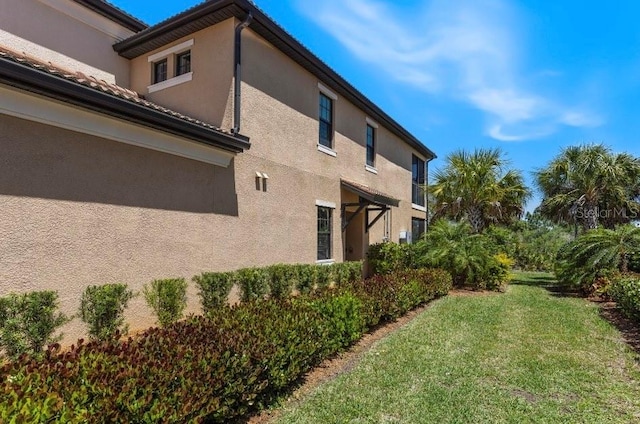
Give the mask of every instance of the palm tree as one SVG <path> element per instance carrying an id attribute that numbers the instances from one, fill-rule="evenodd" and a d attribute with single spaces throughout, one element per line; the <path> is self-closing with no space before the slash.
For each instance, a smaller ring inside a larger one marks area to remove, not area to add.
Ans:
<path id="1" fill-rule="evenodd" d="M 429 232 L 425 234 L 425 238 L 417 245 L 417 252 L 422 261 L 422 265 L 429 267 L 441 268 L 446 270 L 452 274 L 455 285 L 460 286 L 465 284 L 476 285 L 486 273 L 487 263 L 492 256 L 487 247 L 487 242 L 483 235 L 477 234 L 472 234 L 471 226 L 466 222 L 456 223 L 441 219 L 433 224 Z"/>
<path id="2" fill-rule="evenodd" d="M 613 154 L 609 148 L 601 144 L 593 144 L 567 147 L 545 168 L 535 172 L 537 186 L 543 194 L 543 200 L 539 209 L 540 213 L 558 223 L 572 224 L 580 222 L 584 230 L 595 229 L 601 222 L 611 229 L 617 224 L 629 222 L 632 212 L 638 211 L 639 205 L 636 199 L 640 193 L 640 161 L 627 153 Z"/>
<path id="3" fill-rule="evenodd" d="M 624 273 L 628 273 L 630 256 L 634 253 L 640 251 L 640 228 L 630 225 L 622 225 L 613 230 L 600 228 L 584 233 L 574 241 L 564 246 L 558 254 L 559 264 L 557 273 L 560 280 L 573 285 L 589 286 L 597 276 L 605 274 L 614 270 Z"/>
<path id="4" fill-rule="evenodd" d="M 524 179 L 519 171 L 506 168 L 508 164 L 500 149 L 477 149 L 472 153 L 461 150 L 450 154 L 446 159 L 446 164 L 444 168 L 435 172 L 433 176 L 434 182 L 429 189 L 435 202 L 433 209 L 435 219 L 442 217 L 458 220 L 463 218 L 467 219 L 475 233 L 481 233 L 488 223 L 507 223 L 522 216 L 526 200 L 530 197 L 531 193 L 524 183 Z"/>

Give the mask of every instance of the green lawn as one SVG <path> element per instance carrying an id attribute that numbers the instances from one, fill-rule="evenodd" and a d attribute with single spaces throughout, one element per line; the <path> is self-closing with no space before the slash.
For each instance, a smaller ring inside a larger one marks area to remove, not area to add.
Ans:
<path id="1" fill-rule="evenodd" d="M 556 296 L 543 287 L 553 282 L 548 276 L 537 274 L 518 274 L 506 293 L 469 296 L 450 296 L 438 301 L 403 329 L 376 344 L 355 369 L 318 388 L 299 404 L 286 407 L 278 423 L 469 423 L 625 423 L 640 422 L 640 367 L 635 354 L 625 345 L 616 329 L 599 317 L 597 306 L 582 299 Z"/>

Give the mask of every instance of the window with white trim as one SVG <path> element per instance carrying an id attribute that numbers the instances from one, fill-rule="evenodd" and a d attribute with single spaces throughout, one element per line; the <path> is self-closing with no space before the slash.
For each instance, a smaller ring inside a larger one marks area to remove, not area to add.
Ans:
<path id="1" fill-rule="evenodd" d="M 333 139 L 333 100 L 325 94 L 321 92 L 319 95 L 319 144 L 332 149 Z"/>
<path id="2" fill-rule="evenodd" d="M 376 145 L 375 147 L 376 141 L 376 130 L 374 126 L 367 124 L 366 127 L 366 163 L 368 166 L 375 167 Z"/>
<path id="3" fill-rule="evenodd" d="M 167 80 L 168 74 L 168 62 L 166 58 L 164 59 L 153 63 L 153 85 Z"/>
<path id="4" fill-rule="evenodd" d="M 328 260 L 332 259 L 332 209 L 328 207 L 318 206 L 317 209 L 317 260 Z"/>
<path id="5" fill-rule="evenodd" d="M 192 74 L 191 47 L 195 42 L 191 39 L 156 53 L 147 57 L 151 67 L 151 85 L 147 87 L 150 93 L 190 81 L 192 80 Z"/>
<path id="6" fill-rule="evenodd" d="M 191 49 L 186 51 L 175 55 L 176 70 L 175 75 L 177 76 L 185 74 L 191 71 Z"/>

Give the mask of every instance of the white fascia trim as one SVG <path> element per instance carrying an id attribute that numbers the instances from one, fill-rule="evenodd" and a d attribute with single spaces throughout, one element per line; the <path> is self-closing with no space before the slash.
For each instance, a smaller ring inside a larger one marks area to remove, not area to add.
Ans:
<path id="1" fill-rule="evenodd" d="M 414 203 L 412 203 L 412 209 L 418 210 L 424 212 L 428 211 L 426 210 L 428 209 L 424 206 L 419 205 Z"/>
<path id="2" fill-rule="evenodd" d="M 149 56 L 148 61 L 149 63 L 157 61 L 174 53 L 177 53 L 187 49 L 194 44 L 194 39 L 191 39 L 171 47 Z"/>
<path id="3" fill-rule="evenodd" d="M 318 265 L 330 265 L 335 263 L 335 259 L 328 259 L 326 260 L 317 260 L 315 263 Z"/>
<path id="4" fill-rule="evenodd" d="M 187 82 L 192 80 L 193 72 L 189 72 L 166 80 L 149 86 L 147 87 L 148 93 L 152 93 Z"/>
<path id="5" fill-rule="evenodd" d="M 75 2 L 64 0 L 38 0 L 42 3 L 70 17 L 104 33 L 115 39 L 120 40 L 126 39 L 135 34 L 134 32 L 122 26 Z"/>
<path id="6" fill-rule="evenodd" d="M 327 201 L 320 200 L 316 200 L 316 206 L 324 207 L 329 208 L 336 209 L 336 203 Z"/>
<path id="7" fill-rule="evenodd" d="M 377 169 L 376 168 L 369 165 L 365 165 L 366 172 L 367 171 L 377 175 L 378 173 Z"/>
<path id="8" fill-rule="evenodd" d="M 153 150 L 227 168 L 235 154 L 217 148 L 198 143 L 194 141 L 142 126 L 116 118 L 79 108 L 60 102 L 48 99 L 39 95 L 29 94 L 0 86 L 0 113 L 73 131 Z"/>
<path id="9" fill-rule="evenodd" d="M 379 127 L 379 124 L 368 117 L 366 117 L 366 123 L 372 127 L 376 129 L 380 128 Z"/>
<path id="10" fill-rule="evenodd" d="M 328 97 L 334 100 L 338 100 L 338 96 L 332 91 L 324 85 L 322 83 L 318 82 L 318 88 L 320 91 L 321 92 Z"/>
<path id="11" fill-rule="evenodd" d="M 317 145 L 318 151 L 319 151 L 333 157 L 337 157 L 337 152 L 334 150 L 321 144 L 319 144 Z"/>

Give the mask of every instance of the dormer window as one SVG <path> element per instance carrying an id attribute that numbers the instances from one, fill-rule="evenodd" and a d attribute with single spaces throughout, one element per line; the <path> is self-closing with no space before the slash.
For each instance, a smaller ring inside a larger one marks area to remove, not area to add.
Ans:
<path id="1" fill-rule="evenodd" d="M 156 53 L 148 57 L 148 61 L 151 65 L 151 83 L 148 87 L 148 92 L 151 93 L 171 87 L 186 82 L 191 81 L 193 76 L 191 61 L 192 46 L 195 40 L 191 39 Z"/>
<path id="2" fill-rule="evenodd" d="M 156 84 L 167 80 L 168 75 L 167 68 L 168 63 L 166 58 L 157 62 L 153 63 L 153 83 Z"/>
<path id="3" fill-rule="evenodd" d="M 187 49 L 187 51 L 177 54 L 175 58 L 176 62 L 176 76 L 182 75 L 191 72 L 191 51 Z"/>

